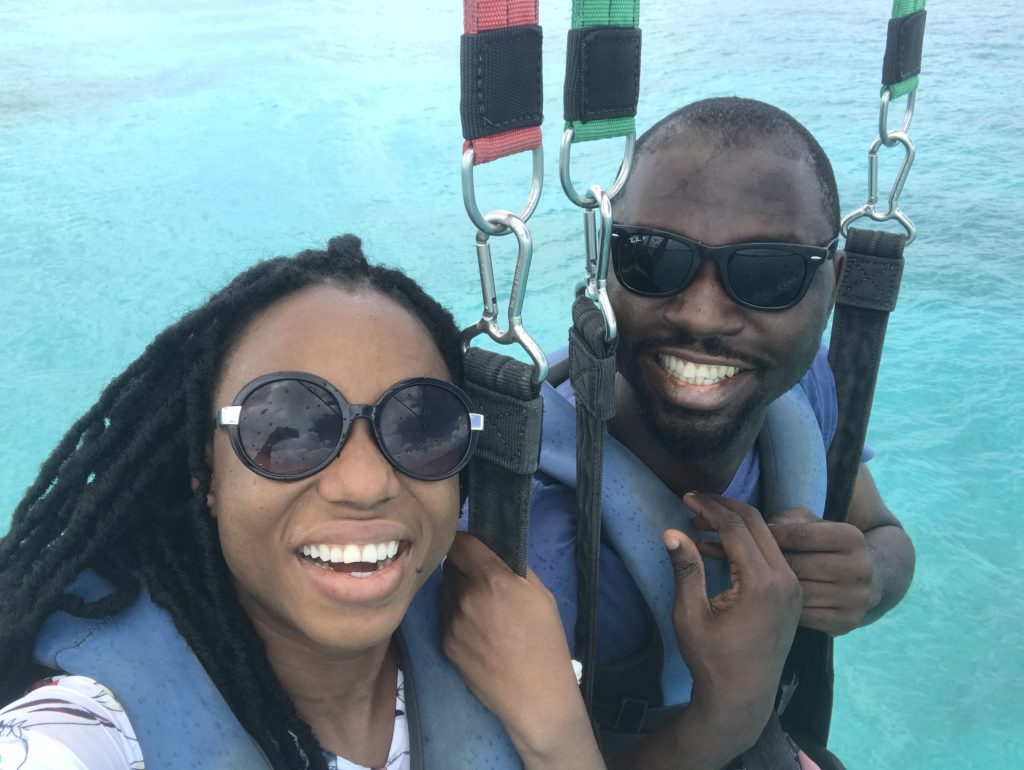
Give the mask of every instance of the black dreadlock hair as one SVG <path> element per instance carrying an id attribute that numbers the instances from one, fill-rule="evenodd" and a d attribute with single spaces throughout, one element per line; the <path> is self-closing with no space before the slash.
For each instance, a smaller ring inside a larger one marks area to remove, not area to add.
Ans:
<path id="1" fill-rule="evenodd" d="M 737 97 L 715 97 L 694 102 L 671 113 L 656 123 L 637 140 L 635 151 L 637 156 L 653 153 L 682 141 L 687 130 L 693 129 L 702 136 L 717 142 L 725 149 L 750 147 L 761 142 L 767 142 L 790 158 L 808 160 L 820 187 L 822 210 L 833 232 L 839 232 L 840 217 L 838 193 L 834 172 L 827 155 L 807 128 L 785 111 L 761 101 Z M 629 194 L 629 179 L 618 197 L 623 201 Z"/>
<path id="2" fill-rule="evenodd" d="M 461 385 L 463 373 L 459 334 L 451 314 L 399 270 L 368 264 L 357 236 L 347 235 L 332 239 L 326 251 L 313 250 L 263 261 L 241 274 L 202 305 L 159 334 L 143 353 L 105 388 L 96 404 L 72 426 L 41 468 L 37 478 L 13 513 L 10 529 L 0 546 L 0 705 L 20 696 L 32 664 L 33 643 L 45 617 L 58 608 L 81 617 L 108 617 L 124 609 L 137 597 L 141 575 L 155 602 L 165 608 L 241 722 L 277 769 L 326 768 L 320 747 L 271 670 L 261 640 L 236 598 L 207 501 L 210 479 L 205 453 L 211 429 L 210 406 L 224 356 L 251 318 L 271 304 L 302 289 L 326 283 L 357 291 L 373 291 L 394 299 L 421 321 L 437 345 L 455 383 Z M 64 591 L 71 580 L 89 567 L 112 583 L 114 592 L 90 604 Z"/>

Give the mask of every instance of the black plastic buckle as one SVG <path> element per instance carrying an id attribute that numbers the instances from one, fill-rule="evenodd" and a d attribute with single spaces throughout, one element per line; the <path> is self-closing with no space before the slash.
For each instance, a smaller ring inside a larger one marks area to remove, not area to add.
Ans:
<path id="1" fill-rule="evenodd" d="M 648 706 L 647 701 L 624 696 L 621 702 L 618 714 L 612 729 L 616 732 L 639 734 L 643 728 Z"/>

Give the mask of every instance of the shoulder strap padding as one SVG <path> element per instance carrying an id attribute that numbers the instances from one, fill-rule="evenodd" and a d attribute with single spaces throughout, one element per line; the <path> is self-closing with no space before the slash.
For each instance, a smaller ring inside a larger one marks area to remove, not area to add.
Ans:
<path id="1" fill-rule="evenodd" d="M 257 770 L 271 767 L 261 749 L 242 727 L 165 610 L 154 604 L 143 584 L 138 601 L 125 611 L 108 619 L 84 619 L 56 611 L 43 623 L 35 650 L 35 659 L 48 667 L 68 673 L 89 676 L 109 688 L 124 707 L 136 733 L 147 766 L 164 770 L 187 770 L 197 766 L 244 770 Z M 69 590 L 90 602 L 108 594 L 113 588 L 93 572 L 87 570 L 69 586 Z"/>
<path id="2" fill-rule="evenodd" d="M 602 528 L 647 602 L 663 640 L 676 640 L 671 620 L 674 597 L 673 571 L 660 537 L 665 528 L 674 527 L 693 537 L 692 514 L 650 468 L 611 436 L 606 437 L 602 493 Z M 805 507 L 820 516 L 825 502 L 825 460 L 820 428 L 803 390 L 796 386 L 769 407 L 769 414 L 759 442 L 759 451 L 768 453 L 762 471 L 762 511 L 769 514 L 786 507 Z M 546 383 L 541 390 L 545 399 L 541 471 L 563 484 L 575 488 L 575 418 L 573 406 Z M 675 643 L 666 642 L 663 646 L 662 694 L 665 704 L 688 703 L 692 680 Z M 719 593 L 729 585 L 728 566 L 722 562 L 708 559 L 705 564 L 709 594 Z"/>

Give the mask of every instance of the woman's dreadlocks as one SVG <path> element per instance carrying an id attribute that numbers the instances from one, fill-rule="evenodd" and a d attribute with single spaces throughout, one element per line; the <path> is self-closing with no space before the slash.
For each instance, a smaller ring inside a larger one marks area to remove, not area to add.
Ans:
<path id="1" fill-rule="evenodd" d="M 261 641 L 236 599 L 215 526 L 206 502 L 210 479 L 205 453 L 211 430 L 210 404 L 225 355 L 250 319 L 275 302 L 302 289 L 322 284 L 388 295 L 415 315 L 434 339 L 455 383 L 462 383 L 462 362 L 458 331 L 450 314 L 401 271 L 368 264 L 354 235 L 332 238 L 326 251 L 313 250 L 261 262 L 240 275 L 205 303 L 159 334 L 136 361 L 106 387 L 96 404 L 66 433 L 13 513 L 10 530 L 0 543 L 0 705 L 19 697 L 26 683 L 18 674 L 31 669 L 34 642 L 45 617 L 58 608 L 82 617 L 107 617 L 129 606 L 139 593 L 138 576 L 144 579 L 154 601 L 166 609 L 244 727 L 260 745 L 275 768 L 326 768 L 320 747 L 271 670 Z M 85 569 L 91 569 L 112 583 L 115 591 L 97 602 L 87 603 L 64 590 Z"/>

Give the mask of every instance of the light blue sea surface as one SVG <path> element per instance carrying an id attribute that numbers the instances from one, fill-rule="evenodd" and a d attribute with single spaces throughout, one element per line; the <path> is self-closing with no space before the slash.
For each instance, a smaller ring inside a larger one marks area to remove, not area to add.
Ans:
<path id="1" fill-rule="evenodd" d="M 43 459 L 68 427 L 159 330 L 255 259 L 323 245 L 333 233 L 358 232 L 371 256 L 405 267 L 470 324 L 481 310 L 472 229 L 462 208 L 459 177 L 458 54 L 462 4 L 437 0 L 360 3 L 301 0 L 148 0 L 5 0 L 0 6 L 0 375 L 0 530 Z M 915 539 L 919 560 L 914 586 L 902 605 L 879 623 L 839 640 L 833 746 L 850 768 L 1012 768 L 1024 766 L 1024 450 L 1021 250 L 1024 62 L 1019 43 L 1024 11 L 1018 0 L 930 3 L 922 82 L 913 129 L 919 153 L 901 202 L 921 231 L 909 249 L 902 295 L 890 326 L 869 437 L 878 454 L 871 467 L 886 500 Z M 688 101 L 711 95 L 738 94 L 777 103 L 807 124 L 834 161 L 845 211 L 861 204 L 867 196 L 867 150 L 876 130 L 880 64 L 890 4 L 885 0 L 807 4 L 790 0 L 644 1 L 640 128 Z M 565 200 L 556 180 L 568 2 L 541 3 L 545 40 L 547 188 L 531 227 L 537 243 L 524 320 L 546 348 L 563 344 L 573 283 L 581 271 L 581 215 Z M 527 192 L 528 160 L 517 158 L 479 168 L 481 207 L 517 208 Z M 578 183 L 609 182 L 621 151 L 618 141 L 577 149 Z M 513 245 L 498 239 L 494 255 L 507 276 Z M 882 153 L 882 185 L 890 185 L 898 153 Z"/>

